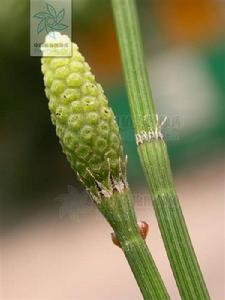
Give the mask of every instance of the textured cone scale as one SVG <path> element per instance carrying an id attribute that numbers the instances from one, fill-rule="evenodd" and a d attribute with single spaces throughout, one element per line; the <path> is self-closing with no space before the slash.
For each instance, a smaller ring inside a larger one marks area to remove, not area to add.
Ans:
<path id="1" fill-rule="evenodd" d="M 80 53 L 76 44 L 72 43 L 72 57 L 59 57 L 60 52 L 56 52 L 53 47 L 52 53 L 48 53 L 48 58 L 43 51 L 42 66 L 46 95 L 49 100 L 48 104 L 51 114 L 51 119 L 56 128 L 56 133 L 60 140 L 63 151 L 66 155 L 68 160 L 80 179 L 97 202 L 102 196 L 107 196 L 115 189 L 120 190 L 125 184 L 125 165 L 119 131 L 113 112 L 109 107 L 107 98 L 105 96 L 101 86 L 97 83 L 94 76 L 84 58 Z M 64 42 L 71 43 L 68 37 L 64 36 L 59 33 L 55 33 L 54 43 Z M 50 37 L 48 35 L 45 42 L 47 43 Z M 54 57 L 55 54 L 59 55 Z"/>

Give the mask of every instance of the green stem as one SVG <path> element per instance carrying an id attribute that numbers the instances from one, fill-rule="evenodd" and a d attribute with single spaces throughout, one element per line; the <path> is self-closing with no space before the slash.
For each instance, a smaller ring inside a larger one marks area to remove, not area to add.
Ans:
<path id="1" fill-rule="evenodd" d="M 153 137 L 137 146 L 141 162 L 144 169 L 157 219 L 166 250 L 181 297 L 186 300 L 195 299 L 210 299 L 196 256 L 188 232 L 176 192 L 172 177 L 166 145 L 162 138 Z M 112 0 L 113 9 L 121 53 L 126 82 L 127 86 L 132 117 L 136 135 L 143 131 L 148 132 L 157 128 L 157 122 L 155 108 L 153 101 L 145 62 L 136 6 L 134 0 Z"/>
<path id="2" fill-rule="evenodd" d="M 103 199 L 98 207 L 102 213 L 106 218 L 112 227 L 118 239 L 140 289 L 145 300 L 166 300 L 170 299 L 156 266 L 145 242 L 142 238 L 139 232 L 136 219 L 131 200 L 131 194 L 129 190 L 126 189 L 120 193 L 115 192 L 112 197 Z"/>

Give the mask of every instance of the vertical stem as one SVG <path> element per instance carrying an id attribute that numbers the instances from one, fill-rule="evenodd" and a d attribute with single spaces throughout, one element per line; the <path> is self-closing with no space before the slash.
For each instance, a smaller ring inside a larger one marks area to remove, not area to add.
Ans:
<path id="1" fill-rule="evenodd" d="M 143 57 L 144 57 L 143 46 L 141 39 L 141 37 L 136 8 L 133 0 L 112 0 L 112 2 L 114 17 L 117 28 L 117 34 L 121 51 L 120 52 L 122 59 L 129 98 L 131 111 L 133 120 L 135 120 L 133 123 L 135 130 L 137 133 L 143 130 L 147 131 L 152 128 L 155 128 L 156 122 L 156 111 L 153 100 L 148 76 L 147 67 Z"/>
<path id="2" fill-rule="evenodd" d="M 121 245 L 123 251 L 131 268 L 135 278 L 143 295 L 144 299 L 149 300 L 151 299 L 156 300 L 166 300 L 170 299 L 162 280 L 151 255 L 145 242 L 142 238 L 139 232 L 136 219 L 131 200 L 131 195 L 130 191 L 126 189 L 120 193 L 115 192 L 112 197 L 103 199 L 98 207 L 102 213 L 106 218 L 112 227 Z"/>
<path id="3" fill-rule="evenodd" d="M 112 4 L 119 42 L 129 99 L 133 122 L 136 134 L 153 132 L 153 139 L 151 134 L 142 142 L 138 146 L 138 151 L 148 184 L 154 208 L 161 233 L 174 276 L 182 299 L 188 300 L 192 299 L 201 300 L 210 299 L 196 256 L 188 232 L 176 192 L 172 177 L 166 145 L 161 136 L 156 135 L 155 132 L 160 133 L 160 129 L 157 123 L 154 103 L 153 103 L 149 81 L 145 63 L 138 19 L 136 6 L 134 0 L 112 0 Z"/>

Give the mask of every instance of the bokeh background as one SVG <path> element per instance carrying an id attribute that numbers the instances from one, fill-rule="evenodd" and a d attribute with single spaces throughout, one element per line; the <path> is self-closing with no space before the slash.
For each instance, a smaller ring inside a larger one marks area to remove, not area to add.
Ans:
<path id="1" fill-rule="evenodd" d="M 1 229 L 0 251 L 0 300 L 49 300 L 54 299 L 99 300 L 112 299 L 125 300 L 142 299 L 121 251 L 112 245 L 110 238 L 111 230 L 79 185 L 62 152 L 50 121 L 43 85 L 39 58 L 30 57 L 29 1 L 1 0 L 0 11 L 0 77 L 1 91 L 0 114 L 0 222 Z M 138 4 L 143 38 L 153 94 L 160 117 L 169 116 L 164 130 L 177 186 L 187 223 L 213 300 L 224 300 L 224 189 L 225 75 L 224 0 L 141 0 Z M 98 81 L 102 83 L 118 120 L 125 150 L 129 157 L 129 181 L 135 195 L 135 203 L 139 219 L 147 221 L 151 227 L 147 241 L 173 299 L 179 299 L 163 246 L 136 151 L 128 104 L 111 10 L 110 1 L 102 0 L 73 0 L 73 38 L 91 66 Z"/>

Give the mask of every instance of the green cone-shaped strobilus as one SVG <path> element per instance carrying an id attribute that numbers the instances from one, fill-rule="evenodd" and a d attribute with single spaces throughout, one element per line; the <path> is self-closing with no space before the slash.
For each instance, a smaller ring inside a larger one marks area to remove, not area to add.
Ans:
<path id="1" fill-rule="evenodd" d="M 125 187 L 126 182 L 125 169 L 125 162 L 117 123 L 101 86 L 96 81 L 89 66 L 85 61 L 84 57 L 80 53 L 76 44 L 72 43 L 68 37 L 57 32 L 47 34 L 45 44 L 50 42 L 54 45 L 66 43 L 72 47 L 72 57 L 65 57 L 65 49 L 52 47 L 50 51 L 45 52 L 42 45 L 43 56 L 42 61 L 42 71 L 44 75 L 45 92 L 49 101 L 48 104 L 51 114 L 51 119 L 56 128 L 56 133 L 60 140 L 63 151 L 66 155 L 69 162 L 84 185 L 96 202 L 101 201 L 101 197 L 108 196 L 115 190 L 119 190 Z"/>

